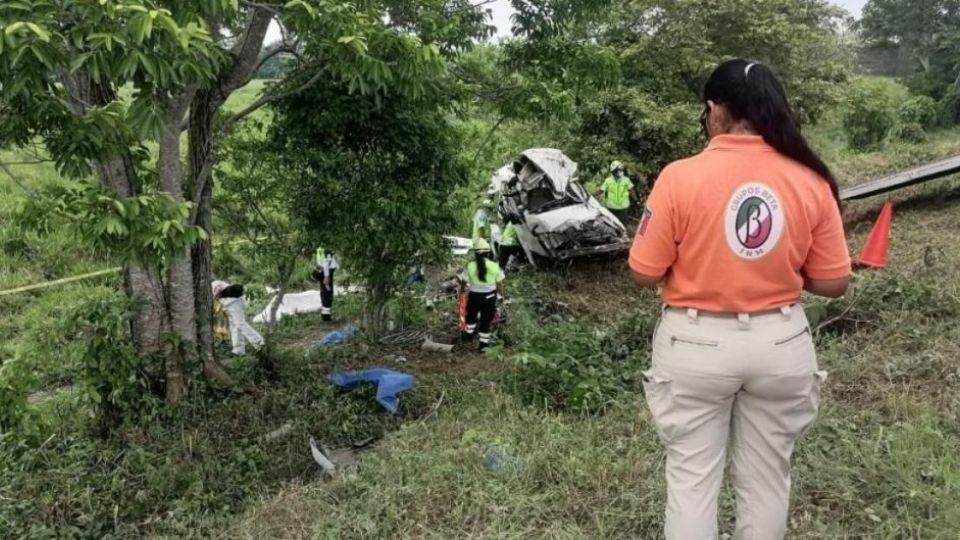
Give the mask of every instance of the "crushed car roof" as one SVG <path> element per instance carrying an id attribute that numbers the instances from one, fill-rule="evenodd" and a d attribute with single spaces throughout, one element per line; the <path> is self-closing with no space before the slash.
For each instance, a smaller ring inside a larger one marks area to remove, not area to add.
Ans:
<path id="1" fill-rule="evenodd" d="M 565 192 L 571 180 L 576 177 L 577 169 L 577 164 L 558 149 L 544 148 L 530 149 L 523 152 L 522 156 L 531 162 L 544 173 L 551 180 L 555 193 L 561 193 Z M 525 183 L 527 179 L 521 177 L 521 181 Z"/>

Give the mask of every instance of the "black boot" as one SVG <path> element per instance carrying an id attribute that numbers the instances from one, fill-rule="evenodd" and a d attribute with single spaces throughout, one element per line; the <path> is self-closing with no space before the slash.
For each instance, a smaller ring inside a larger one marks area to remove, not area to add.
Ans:
<path id="1" fill-rule="evenodd" d="M 460 337 L 461 342 L 466 343 L 472 341 L 475 335 L 467 332 L 461 332 Z"/>
<path id="2" fill-rule="evenodd" d="M 329 322 L 332 321 L 332 315 L 330 314 L 323 314 L 322 316 L 322 320 L 325 322 Z"/>

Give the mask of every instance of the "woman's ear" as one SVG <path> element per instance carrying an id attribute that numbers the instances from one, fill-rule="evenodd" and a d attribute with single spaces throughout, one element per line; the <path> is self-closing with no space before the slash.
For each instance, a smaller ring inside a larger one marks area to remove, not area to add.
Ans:
<path id="1" fill-rule="evenodd" d="M 729 131 L 729 120 L 726 108 L 722 105 L 708 99 L 707 104 L 709 111 L 707 119 L 707 129 L 711 137 L 728 133 Z"/>

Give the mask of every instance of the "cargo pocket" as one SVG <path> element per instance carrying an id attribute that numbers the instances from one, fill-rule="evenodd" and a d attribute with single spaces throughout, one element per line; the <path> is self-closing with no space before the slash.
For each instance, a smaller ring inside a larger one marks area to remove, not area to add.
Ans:
<path id="1" fill-rule="evenodd" d="M 814 373 L 808 400 L 809 406 L 809 416 L 799 433 L 805 433 L 813 424 L 818 414 L 819 406 L 821 400 L 822 390 L 822 385 L 826 382 L 828 375 L 827 371 L 820 370 Z"/>
<path id="2" fill-rule="evenodd" d="M 670 380 L 653 374 L 652 369 L 642 373 L 645 399 L 651 414 L 653 425 L 662 443 L 667 444 L 671 439 L 671 431 L 664 420 L 673 405 L 672 389 Z"/>
<path id="3" fill-rule="evenodd" d="M 811 393 L 811 398 L 815 409 L 818 409 L 821 398 L 822 386 L 826 382 L 829 372 L 822 370 L 815 372 L 813 386 Z"/>

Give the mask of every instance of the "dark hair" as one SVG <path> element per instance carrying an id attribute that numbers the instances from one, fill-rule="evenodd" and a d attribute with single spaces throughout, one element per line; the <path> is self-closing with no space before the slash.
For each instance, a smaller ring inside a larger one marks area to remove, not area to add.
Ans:
<path id="1" fill-rule="evenodd" d="M 703 99 L 724 105 L 735 120 L 748 122 L 762 137 L 765 142 L 782 154 L 813 170 L 828 183 L 835 200 L 840 204 L 838 184 L 830 169 L 809 145 L 801 133 L 799 122 L 789 104 L 783 85 L 772 68 L 762 63 L 744 59 L 736 59 L 725 62 L 716 68 L 705 84 Z"/>
<path id="2" fill-rule="evenodd" d="M 477 268 L 477 273 L 479 278 L 481 282 L 486 282 L 487 268 L 485 260 L 486 259 L 485 252 L 476 252 L 475 257 Z"/>

